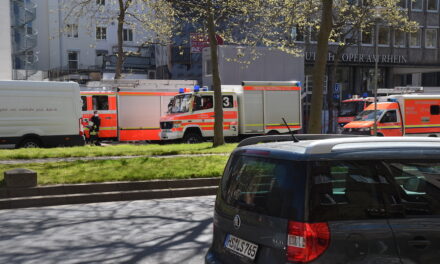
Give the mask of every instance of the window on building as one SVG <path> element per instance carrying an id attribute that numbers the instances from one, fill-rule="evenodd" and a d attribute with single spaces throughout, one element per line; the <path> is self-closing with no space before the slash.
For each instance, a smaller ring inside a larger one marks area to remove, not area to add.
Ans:
<path id="1" fill-rule="evenodd" d="M 394 33 L 394 46 L 397 47 L 405 47 L 405 32 L 399 30 L 395 30 Z"/>
<path id="2" fill-rule="evenodd" d="M 417 32 L 411 33 L 410 34 L 410 47 L 415 48 L 419 48 L 421 45 L 421 31 L 420 28 Z"/>
<path id="3" fill-rule="evenodd" d="M 28 51 L 25 53 L 26 57 L 26 63 L 31 64 L 33 64 L 35 62 L 35 58 L 34 53 L 33 51 Z"/>
<path id="4" fill-rule="evenodd" d="M 428 48 L 436 48 L 437 46 L 437 29 L 426 29 L 425 32 L 425 47 Z"/>
<path id="5" fill-rule="evenodd" d="M 291 33 L 291 37 L 293 41 L 302 42 L 305 40 L 304 35 L 304 31 L 300 28 L 298 26 L 294 26 L 292 29 Z"/>
<path id="6" fill-rule="evenodd" d="M 422 86 L 427 87 L 439 87 L 440 85 L 440 72 L 431 72 L 429 73 L 422 73 Z"/>
<path id="7" fill-rule="evenodd" d="M 397 6 L 401 8 L 407 8 L 407 1 L 405 0 L 400 0 L 399 2 L 398 0 Z"/>
<path id="8" fill-rule="evenodd" d="M 411 0 L 411 9 L 414 10 L 423 10 L 423 0 Z"/>
<path id="9" fill-rule="evenodd" d="M 210 59 L 208 60 L 206 60 L 205 63 L 205 75 L 208 76 L 212 75 L 212 67 L 211 63 L 212 64 Z"/>
<path id="10" fill-rule="evenodd" d="M 105 6 L 105 0 L 96 0 L 96 5 L 103 6 Z"/>
<path id="11" fill-rule="evenodd" d="M 106 27 L 96 27 L 96 39 L 99 40 L 106 40 Z"/>
<path id="12" fill-rule="evenodd" d="M 148 79 L 156 79 L 156 73 L 153 69 L 152 71 L 148 71 Z"/>
<path id="13" fill-rule="evenodd" d="M 427 10 L 430 11 L 438 11 L 438 0 L 427 0 Z"/>
<path id="14" fill-rule="evenodd" d="M 77 51 L 68 51 L 68 68 L 71 69 L 78 69 L 79 62 L 79 58 L 78 53 Z"/>
<path id="15" fill-rule="evenodd" d="M 95 53 L 96 51 L 96 56 L 104 56 L 108 55 L 108 51 L 106 50 L 96 50 Z"/>
<path id="16" fill-rule="evenodd" d="M 379 32 L 378 39 L 378 44 L 380 45 L 384 45 L 388 46 L 390 43 L 390 29 L 387 27 L 380 26 L 378 29 L 378 34 Z"/>
<path id="17" fill-rule="evenodd" d="M 94 110 L 108 110 L 108 96 L 100 95 L 98 96 L 92 96 L 93 111 Z"/>
<path id="18" fill-rule="evenodd" d="M 131 29 L 123 29 L 123 41 L 133 41 L 133 30 Z"/>
<path id="19" fill-rule="evenodd" d="M 313 42 L 317 42 L 318 40 L 318 31 L 315 27 L 311 27 L 310 32 L 310 41 Z"/>
<path id="20" fill-rule="evenodd" d="M 363 30 L 362 29 L 361 40 L 362 44 L 368 45 L 372 45 L 373 44 L 372 29 L 373 28 L 368 28 Z"/>
<path id="21" fill-rule="evenodd" d="M 30 35 L 34 34 L 33 27 L 32 28 L 32 24 L 31 22 L 27 24 L 26 27 L 26 32 L 29 36 Z"/>
<path id="22" fill-rule="evenodd" d="M 78 38 L 78 25 L 76 24 L 68 24 L 66 25 L 66 29 L 67 37 L 70 38 Z"/>

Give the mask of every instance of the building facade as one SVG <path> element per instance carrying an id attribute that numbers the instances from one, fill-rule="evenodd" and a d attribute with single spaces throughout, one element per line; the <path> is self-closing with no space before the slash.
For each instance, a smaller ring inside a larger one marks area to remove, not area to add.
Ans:
<path id="1" fill-rule="evenodd" d="M 336 55 L 338 47 L 337 43 L 329 43 L 328 66 L 329 78 L 334 78 L 331 83 L 337 83 L 337 92 L 335 87 L 326 87 L 331 91 L 339 93 L 341 88 L 342 100 L 352 95 L 372 95 L 374 88 L 374 71 L 376 59 L 378 63 L 378 88 L 390 88 L 398 86 L 411 86 L 440 87 L 440 65 L 439 40 L 438 36 L 440 24 L 439 5 L 439 0 L 404 0 L 400 2 L 403 8 L 407 8 L 410 19 L 419 23 L 419 31 L 412 33 L 405 33 L 378 22 L 368 34 L 361 32 L 357 35 L 358 39 L 340 54 Z M 297 44 L 303 47 L 305 52 L 306 75 L 311 75 L 313 65 L 315 61 L 316 51 L 316 40 L 312 34 L 298 35 L 296 37 Z M 337 55 L 339 64 L 334 77 L 330 75 Z M 378 53 L 374 52 L 377 45 Z"/>
<path id="2" fill-rule="evenodd" d="M 9 2 L 6 2 L 5 6 L 0 9 L 0 37 L 3 41 L 0 42 L 0 80 L 8 80 L 12 79 L 12 59 L 11 55 L 12 51 L 11 46 L 11 33 L 9 29 L 11 28 L 10 20 L 10 7 Z"/>
<path id="3" fill-rule="evenodd" d="M 75 1 L 53 0 L 40 0 L 36 2 L 29 0 L 11 0 L 12 6 L 11 10 L 14 15 L 13 22 L 17 25 L 25 25 L 21 28 L 13 25 L 13 31 L 19 33 L 18 29 L 25 33 L 23 38 L 15 37 L 12 43 L 15 57 L 15 69 L 21 69 L 26 67 L 47 73 L 47 77 L 52 80 L 63 79 L 82 81 L 102 78 L 103 74 L 110 73 L 105 76 L 111 76 L 115 68 L 117 47 L 117 13 L 119 9 L 115 1 L 90 1 L 85 9 L 79 13 L 72 14 L 71 7 Z M 152 37 L 152 33 L 146 31 L 135 23 L 127 22 L 123 30 L 123 50 L 132 54 L 126 57 L 123 67 L 124 76 L 132 74 L 138 77 L 156 79 L 154 51 L 154 46 L 142 45 Z M 24 49 L 27 56 L 24 63 L 21 55 Z"/>

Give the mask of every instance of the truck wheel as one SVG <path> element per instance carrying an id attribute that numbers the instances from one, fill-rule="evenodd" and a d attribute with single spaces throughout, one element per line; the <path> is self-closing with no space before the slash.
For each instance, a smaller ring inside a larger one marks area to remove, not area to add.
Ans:
<path id="1" fill-rule="evenodd" d="M 268 132 L 267 135 L 279 135 L 280 133 L 276 130 L 272 130 Z"/>
<path id="2" fill-rule="evenodd" d="M 202 137 L 199 133 L 195 133 L 191 132 L 184 135 L 183 142 L 188 144 L 192 144 L 204 142 Z"/>
<path id="3" fill-rule="evenodd" d="M 39 140 L 35 138 L 28 138 L 26 139 L 25 139 L 20 143 L 18 147 L 21 148 L 40 148 L 42 144 L 41 144 L 40 140 Z"/>

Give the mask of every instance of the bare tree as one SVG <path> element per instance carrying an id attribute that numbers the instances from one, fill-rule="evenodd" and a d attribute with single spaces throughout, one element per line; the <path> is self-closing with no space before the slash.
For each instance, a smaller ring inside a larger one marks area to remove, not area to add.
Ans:
<path id="1" fill-rule="evenodd" d="M 63 0 L 62 9 L 64 16 L 64 21 L 66 25 L 73 20 L 77 21 L 81 19 L 88 30 L 92 35 L 95 29 L 92 25 L 101 24 L 108 25 L 115 21 L 117 22 L 117 44 L 115 72 L 115 79 L 120 79 L 122 76 L 122 70 L 125 58 L 135 52 L 124 50 L 124 29 L 127 27 L 134 31 L 142 31 L 144 36 L 138 46 L 140 47 L 149 44 L 168 44 L 170 40 L 172 29 L 174 25 L 171 7 L 167 1 L 157 0 Z M 107 32 L 100 32 L 100 34 L 107 34 Z"/>

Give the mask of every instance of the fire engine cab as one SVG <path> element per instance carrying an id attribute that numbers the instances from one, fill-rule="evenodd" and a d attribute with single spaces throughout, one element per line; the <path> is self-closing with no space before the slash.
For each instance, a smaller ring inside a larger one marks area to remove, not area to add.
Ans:
<path id="1" fill-rule="evenodd" d="M 244 82 L 240 85 L 228 85 L 222 86 L 222 95 L 224 119 L 223 132 L 225 137 L 236 137 L 250 135 L 272 134 L 287 133 L 288 129 L 283 122 L 284 117 L 290 129 L 298 131 L 301 127 L 301 93 L 300 82 L 293 81 L 289 82 L 260 82 Z M 161 140 L 182 140 L 188 143 L 200 142 L 214 136 L 214 91 L 200 90 L 197 86 L 193 91 L 189 89 L 181 89 L 179 94 L 173 97 L 168 105 L 168 113 L 160 119 L 161 132 L 160 136 Z"/>

